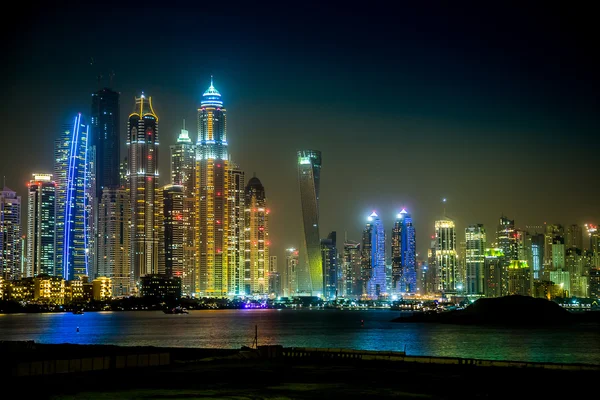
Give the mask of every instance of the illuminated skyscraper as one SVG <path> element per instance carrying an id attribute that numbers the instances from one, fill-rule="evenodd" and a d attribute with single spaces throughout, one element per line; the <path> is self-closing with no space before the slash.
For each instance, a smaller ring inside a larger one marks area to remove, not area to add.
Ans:
<path id="1" fill-rule="evenodd" d="M 359 243 L 352 241 L 346 240 L 344 244 L 343 265 L 345 281 L 345 290 L 343 294 L 344 296 L 353 297 L 360 297 L 362 294 L 361 260 L 361 252 Z"/>
<path id="2" fill-rule="evenodd" d="M 180 223 L 182 226 L 183 242 L 182 257 L 181 261 L 182 265 L 182 291 L 183 295 L 190 295 L 195 293 L 195 255 L 196 251 L 194 246 L 195 208 L 194 187 L 196 183 L 196 146 L 189 137 L 189 133 L 185 128 L 185 120 L 176 144 L 170 146 L 171 158 L 171 183 L 174 185 L 180 185 L 183 189 L 183 203 L 182 220 Z"/>
<path id="3" fill-rule="evenodd" d="M 229 244 L 228 248 L 229 256 L 228 263 L 229 267 L 228 271 L 229 295 L 239 295 L 245 293 L 244 279 L 245 275 L 245 199 L 246 195 L 245 190 L 245 173 L 236 165 L 231 162 L 229 170 L 229 191 L 228 200 L 230 213 L 229 236 Z"/>
<path id="4" fill-rule="evenodd" d="M 544 260 L 544 235 L 540 233 L 541 234 L 536 234 L 531 237 L 531 246 L 532 272 L 532 276 L 534 280 L 542 279 Z"/>
<path id="5" fill-rule="evenodd" d="M 92 261 L 90 251 L 93 246 L 92 227 L 90 223 L 93 219 L 92 207 L 93 203 L 93 191 L 92 166 L 89 146 L 89 127 L 83 123 L 82 115 L 78 114 L 70 127 L 65 127 L 60 136 L 55 143 L 55 155 L 54 176 L 56 184 L 56 239 L 55 250 L 56 254 L 55 269 L 55 275 L 61 276 L 66 280 L 71 280 L 90 274 L 89 266 Z"/>
<path id="6" fill-rule="evenodd" d="M 268 222 L 268 214 L 266 196 L 264 188 L 259 179 L 254 177 L 249 180 L 245 190 L 245 257 L 244 282 L 245 294 L 263 294 L 268 293 L 268 264 L 269 257 Z"/>
<path id="7" fill-rule="evenodd" d="M 530 275 L 530 268 L 525 260 L 513 260 L 509 263 L 508 270 L 508 295 L 514 295 L 531 296 L 532 291 L 532 287 Z"/>
<path id="8" fill-rule="evenodd" d="M 269 293 L 277 297 L 283 294 L 282 288 L 281 275 L 278 269 L 277 256 L 269 256 L 269 268 L 268 277 L 269 281 L 268 285 L 269 289 Z"/>
<path id="9" fill-rule="evenodd" d="M 338 282 L 337 283 L 338 273 L 338 266 L 336 240 L 336 232 L 334 231 L 329 234 L 327 238 L 321 240 L 322 261 L 324 270 L 324 285 L 323 292 L 326 299 L 333 299 L 336 297 Z"/>
<path id="10" fill-rule="evenodd" d="M 574 248 L 582 250 L 583 249 L 582 236 L 582 229 L 578 224 L 574 224 L 567 227 L 566 240 L 566 249 Z"/>
<path id="11" fill-rule="evenodd" d="M 298 275 L 299 253 L 297 249 L 293 248 L 287 248 L 286 251 L 286 263 L 284 293 L 287 296 L 291 296 L 295 295 L 298 291 Z"/>
<path id="12" fill-rule="evenodd" d="M 185 128 L 185 120 L 184 125 L 177 140 L 177 144 L 170 146 L 171 156 L 171 183 L 175 185 L 180 185 L 184 187 L 184 193 L 186 197 L 194 196 L 195 174 L 196 145 L 194 145 L 189 137 L 189 133 Z"/>
<path id="13" fill-rule="evenodd" d="M 457 289 L 457 264 L 458 258 L 456 250 L 456 233 L 454 221 L 446 217 L 445 219 L 435 221 L 435 237 L 436 243 L 435 256 L 436 258 L 435 263 L 437 274 L 437 290 L 443 294 L 449 294 L 456 293 Z"/>
<path id="14" fill-rule="evenodd" d="M 230 188 L 229 158 L 227 147 L 226 110 L 223 106 L 221 95 L 214 87 L 211 76 L 211 85 L 204 93 L 198 112 L 198 137 L 196 155 L 196 211 L 197 221 L 196 236 L 197 254 L 196 293 L 205 296 L 224 296 L 228 294 L 230 288 L 228 280 L 229 276 L 229 256 L 228 247 L 230 243 L 230 203 L 228 199 Z"/>
<path id="15" fill-rule="evenodd" d="M 40 274 L 53 276 L 55 273 L 55 232 L 56 184 L 52 179 L 52 174 L 33 174 L 33 178 L 28 184 L 28 216 L 27 239 L 27 267 L 23 274 L 27 277 L 34 277 Z"/>
<path id="16" fill-rule="evenodd" d="M 104 88 L 92 94 L 91 121 L 91 143 L 95 148 L 95 160 L 96 164 L 94 197 L 101 198 L 103 188 L 117 188 L 120 184 L 120 178 L 119 174 L 120 164 L 120 120 L 119 93 L 108 88 Z"/>
<path id="17" fill-rule="evenodd" d="M 304 229 L 304 255 L 305 265 L 308 266 L 309 278 L 309 291 L 314 295 L 318 295 L 322 294 L 323 286 L 323 273 L 322 260 L 320 246 L 319 223 L 319 203 L 321 160 L 321 152 L 314 150 L 302 150 L 297 152 L 298 160 L 298 173 Z"/>
<path id="18" fill-rule="evenodd" d="M 597 225 L 589 224 L 585 225 L 587 236 L 589 241 L 586 245 L 591 252 L 596 254 L 600 253 L 600 232 L 598 229 Z"/>
<path id="19" fill-rule="evenodd" d="M 487 297 L 500 297 L 507 294 L 508 289 L 507 284 L 507 268 L 504 267 L 504 255 L 501 248 L 489 248 L 485 250 L 484 273 L 484 295 Z"/>
<path id="20" fill-rule="evenodd" d="M 131 216 L 130 197 L 126 188 L 104 188 L 98 207 L 97 270 L 98 276 L 110 278 L 112 287 L 112 295 L 117 297 L 130 295 L 133 287 L 133 274 L 131 269 L 130 246 L 130 220 Z"/>
<path id="21" fill-rule="evenodd" d="M 21 237 L 21 197 L 17 196 L 16 192 L 5 186 L 0 193 L 0 277 L 6 280 L 17 279 L 21 278 L 22 271 L 21 270 L 22 242 Z"/>
<path id="22" fill-rule="evenodd" d="M 553 243 L 557 237 L 561 238 L 564 244 L 564 228 L 559 224 L 548 224 L 545 228 L 544 256 L 544 276 L 547 277 L 549 272 L 553 270 Z"/>
<path id="23" fill-rule="evenodd" d="M 411 215 L 404 209 L 396 216 L 401 220 L 402 229 L 401 230 L 401 255 L 402 273 L 400 283 L 400 293 L 417 293 L 417 279 L 416 244 L 416 234 Z"/>
<path id="24" fill-rule="evenodd" d="M 402 276 L 402 253 L 401 246 L 402 224 L 402 215 L 398 214 L 393 226 L 391 238 L 391 251 L 392 273 L 392 277 L 391 290 L 393 294 L 400 292 L 400 284 Z"/>
<path id="25" fill-rule="evenodd" d="M 184 201 L 184 187 L 180 185 L 168 185 L 163 188 L 162 202 L 163 207 L 164 245 L 165 269 L 165 274 L 169 277 L 183 278 L 184 272 L 184 231 L 186 227 L 183 223 Z"/>
<path id="26" fill-rule="evenodd" d="M 129 190 L 131 205 L 131 221 L 130 244 L 131 248 L 130 261 L 136 284 L 142 276 L 158 273 L 159 255 L 159 210 L 161 206 L 157 203 L 158 157 L 159 144 L 158 129 L 159 120 L 152 106 L 152 97 L 147 97 L 142 93 L 141 97 L 135 99 L 135 106 L 128 120 L 128 134 L 127 138 Z"/>
<path id="27" fill-rule="evenodd" d="M 371 298 L 377 298 L 382 295 L 386 295 L 385 250 L 385 234 L 383 224 L 374 210 L 373 213 L 368 217 L 368 221 L 363 232 L 362 245 L 361 244 L 362 254 L 361 258 L 363 282 L 365 283 L 364 294 Z"/>
<path id="28" fill-rule="evenodd" d="M 497 234 L 497 246 L 502 249 L 505 258 L 506 266 L 510 261 L 519 259 L 518 241 L 517 240 L 518 236 L 515 229 L 514 220 L 509 220 L 506 216 L 501 216 L 498 227 Z"/>
<path id="29" fill-rule="evenodd" d="M 485 255 L 486 235 L 485 230 L 482 224 L 469 225 L 465 230 L 466 250 L 465 262 L 466 264 L 466 293 L 470 295 L 480 295 L 484 294 L 484 273 Z"/>

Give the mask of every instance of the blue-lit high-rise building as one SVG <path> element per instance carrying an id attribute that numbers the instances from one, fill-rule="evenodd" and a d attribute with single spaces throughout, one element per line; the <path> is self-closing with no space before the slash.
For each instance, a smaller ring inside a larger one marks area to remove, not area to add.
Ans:
<path id="1" fill-rule="evenodd" d="M 361 260 L 363 280 L 365 284 L 363 294 L 370 298 L 377 298 L 382 295 L 386 295 L 385 248 L 385 232 L 382 222 L 375 211 L 368 217 L 368 221 L 363 232 L 362 243 L 361 247 L 362 251 Z"/>
<path id="2" fill-rule="evenodd" d="M 338 285 L 338 260 L 336 242 L 336 232 L 334 231 L 329 234 L 327 238 L 321 240 L 322 261 L 324 273 L 324 286 L 323 290 L 324 296 L 328 299 L 335 299 Z"/>
<path id="3" fill-rule="evenodd" d="M 544 251 L 545 237 L 543 233 L 532 235 L 531 240 L 531 246 L 532 276 L 534 280 L 542 279 L 544 262 Z"/>
<path id="4" fill-rule="evenodd" d="M 90 253 L 90 240 L 91 230 L 90 223 L 93 201 L 92 172 L 90 167 L 89 128 L 84 122 L 81 113 L 74 118 L 73 123 L 65 128 L 55 143 L 55 159 L 54 174 L 56 185 L 56 249 L 55 274 L 69 280 L 88 275 L 88 269 Z"/>
<path id="5" fill-rule="evenodd" d="M 298 173 L 304 229 L 304 268 L 307 268 L 309 277 L 308 288 L 301 287 L 312 293 L 313 296 L 322 294 L 323 288 L 323 272 L 320 241 L 319 230 L 319 203 L 321 160 L 321 152 L 314 150 L 302 150 L 297 152 L 298 160 Z M 304 286 L 304 282 L 299 282 L 299 286 Z"/>
<path id="6" fill-rule="evenodd" d="M 399 293 L 411 293 L 413 294 L 417 292 L 417 278 L 416 245 L 416 234 L 411 215 L 403 208 L 402 211 L 396 216 L 401 222 L 401 258 L 402 272 L 399 284 Z"/>

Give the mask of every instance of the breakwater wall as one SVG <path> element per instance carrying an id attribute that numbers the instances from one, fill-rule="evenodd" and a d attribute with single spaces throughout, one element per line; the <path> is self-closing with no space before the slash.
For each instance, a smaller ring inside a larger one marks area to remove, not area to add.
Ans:
<path id="1" fill-rule="evenodd" d="M 92 372 L 99 371 L 122 373 L 133 368 L 164 367 L 174 364 L 204 362 L 208 361 L 243 362 L 249 360 L 263 360 L 293 364 L 329 362 L 339 364 L 361 362 L 377 362 L 466 367 L 478 368 L 493 367 L 501 368 L 576 371 L 600 371 L 600 365 L 514 361 L 406 355 L 405 352 L 377 351 L 331 348 L 285 347 L 276 345 L 260 346 L 256 349 L 244 348 L 240 350 L 230 349 L 162 348 L 148 347 L 128 347 L 93 345 L 37 345 L 32 342 L 14 342 L 10 344 L 0 342 L 0 374 L 18 377 Z"/>

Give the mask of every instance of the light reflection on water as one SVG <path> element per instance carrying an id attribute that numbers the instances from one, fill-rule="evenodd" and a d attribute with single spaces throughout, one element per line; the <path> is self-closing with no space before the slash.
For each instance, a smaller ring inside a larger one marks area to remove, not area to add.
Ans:
<path id="1" fill-rule="evenodd" d="M 238 348 L 244 345 L 251 346 L 254 336 L 254 326 L 258 325 L 259 344 L 280 344 L 285 346 L 347 348 L 378 350 L 403 350 L 405 345 L 407 354 L 492 359 L 556 362 L 575 362 L 600 364 L 600 331 L 598 325 L 563 328 L 519 329 L 429 324 L 391 323 L 400 313 L 386 310 L 350 311 L 324 310 L 257 310 L 244 310 L 190 311 L 189 315 L 167 315 L 161 312 L 88 312 L 83 315 L 65 313 L 0 315 L 0 340 L 32 340 L 43 343 L 65 343 Z"/>

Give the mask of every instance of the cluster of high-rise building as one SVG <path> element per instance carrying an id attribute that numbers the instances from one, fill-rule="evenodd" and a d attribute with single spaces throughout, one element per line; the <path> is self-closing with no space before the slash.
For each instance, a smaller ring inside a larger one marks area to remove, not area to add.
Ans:
<path id="1" fill-rule="evenodd" d="M 221 95 L 212 82 L 203 95 L 198 108 L 198 136 L 195 145 L 184 126 L 175 144 L 170 147 L 170 183 L 159 187 L 159 117 L 153 106 L 151 97 L 142 94 L 134 99 L 133 108 L 127 119 L 126 133 L 127 155 L 121 158 L 120 94 L 106 87 L 93 94 L 89 120 L 82 114 L 76 115 L 71 124 L 63 127 L 55 143 L 54 174 L 35 173 L 28 185 L 28 216 L 26 236 L 21 233 L 21 197 L 6 187 L 1 193 L 0 268 L 4 281 L 50 275 L 68 281 L 77 279 L 105 277 L 110 279 L 113 297 L 139 294 L 141 278 L 149 276 L 167 282 L 179 281 L 184 295 L 205 296 L 268 295 L 274 282 L 270 277 L 268 207 L 265 189 L 256 175 L 245 184 L 245 174 L 231 159 L 228 151 L 226 111 Z"/>
<path id="2" fill-rule="evenodd" d="M 265 188 L 256 175 L 246 182 L 243 170 L 233 161 L 228 151 L 227 114 L 223 99 L 211 80 L 210 86 L 203 94 L 197 110 L 197 139 L 195 144 L 184 124 L 170 151 L 170 172 L 168 185 L 159 186 L 159 118 L 150 98 L 143 94 L 134 98 L 126 127 L 127 156 L 121 157 L 120 94 L 106 87 L 93 94 L 89 120 L 79 113 L 61 130 L 55 142 L 53 174 L 35 172 L 27 186 L 27 231 L 21 232 L 21 197 L 5 186 L 0 193 L 0 276 L 5 282 L 49 276 L 68 282 L 84 279 L 103 279 L 111 285 L 112 296 L 141 295 L 143 282 L 180 288 L 184 296 L 315 296 L 331 299 L 342 297 L 378 299 L 412 296 L 496 296 L 518 294 L 548 297 L 552 295 L 597 296 L 600 261 L 600 235 L 595 225 L 575 226 L 547 225 L 518 230 L 513 221 L 503 216 L 490 243 L 483 224 L 469 225 L 459 236 L 454 221 L 446 216 L 434 222 L 434 232 L 426 259 L 418 259 L 413 218 L 404 208 L 396 215 L 388 232 L 376 211 L 367 217 L 361 241 L 344 240 L 339 249 L 335 230 L 322 238 L 319 223 L 319 205 L 322 153 L 316 150 L 297 151 L 298 178 L 303 220 L 303 243 L 300 249 L 287 248 L 284 263 L 279 263 L 270 248 L 268 203 Z"/>

